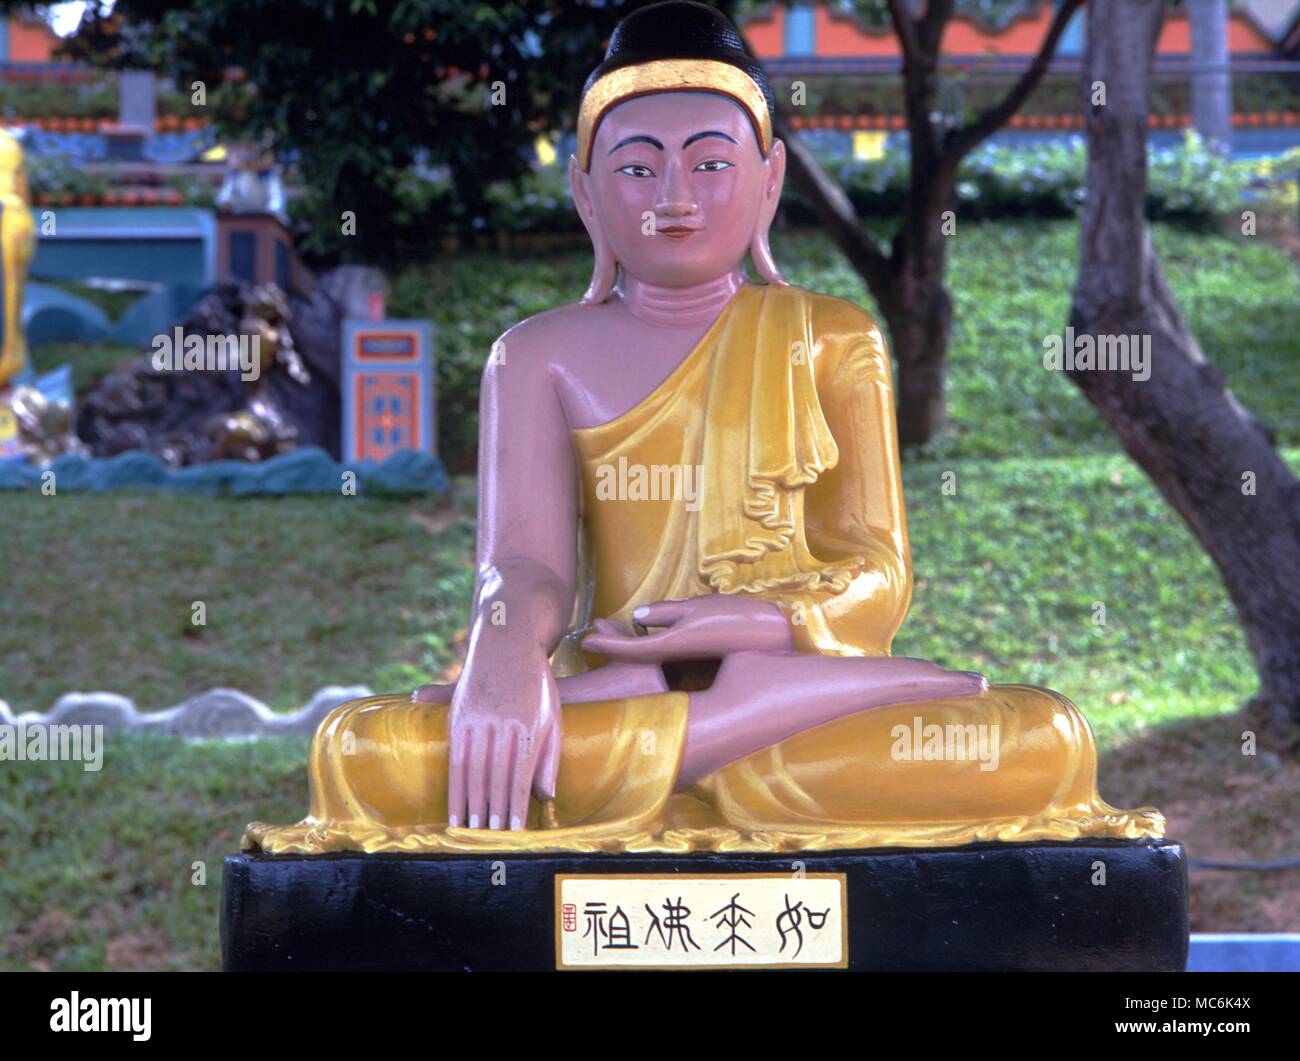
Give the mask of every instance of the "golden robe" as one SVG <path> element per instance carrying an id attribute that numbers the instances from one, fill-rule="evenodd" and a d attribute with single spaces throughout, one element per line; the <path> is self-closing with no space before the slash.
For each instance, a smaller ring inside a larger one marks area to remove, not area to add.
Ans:
<path id="1" fill-rule="evenodd" d="M 35 252 L 36 243 L 34 222 L 27 202 L 27 189 L 21 149 L 10 135 L 0 130 L 0 300 L 0 389 L 4 388 L 25 367 L 26 347 L 22 326 L 23 295 L 29 264 Z"/>
<path id="2" fill-rule="evenodd" d="M 684 794 L 673 791 L 685 739 L 690 695 L 674 692 L 564 707 L 562 752 L 556 801 L 531 806 L 526 830 L 511 832 L 447 828 L 447 706 L 415 703 L 407 696 L 373 697 L 339 707 L 322 723 L 310 753 L 311 816 L 293 827 L 250 824 L 243 846 L 272 853 L 481 850 L 797 850 L 1163 835 L 1164 818 L 1152 808 L 1121 812 L 1098 797 L 1094 739 L 1079 709 L 1055 692 L 1024 686 L 995 686 L 981 696 L 870 709 L 805 731 L 718 770 Z M 634 409 L 604 425 L 572 432 L 581 473 L 587 595 L 554 661 L 558 674 L 587 665 L 575 642 L 589 615 L 627 621 L 640 603 L 705 594 L 745 592 L 777 603 L 788 613 L 799 651 L 840 656 L 886 654 L 910 602 L 911 575 L 886 346 L 871 316 L 849 303 L 792 287 L 746 285 L 672 374 Z"/>

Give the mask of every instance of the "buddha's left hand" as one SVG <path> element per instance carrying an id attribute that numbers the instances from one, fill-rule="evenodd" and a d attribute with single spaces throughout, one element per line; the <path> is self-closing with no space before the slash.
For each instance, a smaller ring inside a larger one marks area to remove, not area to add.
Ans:
<path id="1" fill-rule="evenodd" d="M 784 612 L 774 603 L 743 595 L 711 595 L 652 603 L 635 608 L 632 618 L 645 627 L 663 628 L 642 637 L 605 630 L 588 634 L 581 643 L 584 650 L 600 654 L 611 660 L 627 662 L 660 662 L 671 660 L 718 658 L 742 651 L 790 651 L 793 646 L 792 631 Z"/>

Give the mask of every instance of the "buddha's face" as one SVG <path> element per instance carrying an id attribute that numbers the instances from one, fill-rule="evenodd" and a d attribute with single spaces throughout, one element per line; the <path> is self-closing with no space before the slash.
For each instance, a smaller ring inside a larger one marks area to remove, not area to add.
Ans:
<path id="1" fill-rule="evenodd" d="M 737 269 L 759 226 L 767 227 L 780 192 L 782 148 L 774 148 L 772 161 L 763 159 L 753 127 L 742 108 L 728 97 L 710 93 L 672 92 L 642 96 L 617 104 L 601 121 L 594 140 L 589 173 L 574 173 L 574 198 L 590 230 L 594 223 L 608 242 L 618 263 L 634 278 L 661 286 L 684 287 L 715 279 Z"/>

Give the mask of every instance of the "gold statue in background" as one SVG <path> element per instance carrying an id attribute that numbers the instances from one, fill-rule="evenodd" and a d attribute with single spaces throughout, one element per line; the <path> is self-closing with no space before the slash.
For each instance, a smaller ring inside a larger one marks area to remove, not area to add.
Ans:
<path id="1" fill-rule="evenodd" d="M 215 415 L 205 426 L 204 431 L 210 442 L 209 460 L 232 459 L 257 462 L 297 448 L 298 431 L 285 415 L 270 387 L 270 380 L 276 371 L 282 371 L 298 386 L 310 385 L 311 377 L 296 347 L 288 325 L 291 313 L 286 295 L 276 284 L 268 283 L 254 288 L 239 327 L 240 333 L 255 340 L 258 353 L 260 375 L 253 393 L 243 409 Z"/>
<path id="2" fill-rule="evenodd" d="M 26 348 L 21 319 L 24 289 L 29 265 L 35 251 L 35 227 L 32 219 L 22 150 L 14 137 L 0 129 L 0 259 L 3 275 L 3 312 L 0 318 L 0 391 L 1 393 L 26 365 Z"/>
<path id="3" fill-rule="evenodd" d="M 36 241 L 22 150 L 14 137 L 0 130 L 0 278 L 2 282 L 3 306 L 0 315 L 0 457 L 19 457 L 42 465 L 65 453 L 84 455 L 87 451 L 73 433 L 71 404 L 52 398 L 36 387 L 9 385 L 27 366 L 27 349 L 22 323 L 23 298 L 29 265 L 35 253 Z"/>

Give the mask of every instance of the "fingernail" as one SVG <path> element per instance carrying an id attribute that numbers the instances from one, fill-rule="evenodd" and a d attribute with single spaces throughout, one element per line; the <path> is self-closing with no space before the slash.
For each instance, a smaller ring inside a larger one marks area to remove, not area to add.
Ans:
<path id="1" fill-rule="evenodd" d="M 480 819 L 478 815 L 471 815 L 469 819 L 469 828 L 474 829 L 478 829 L 480 826 Z"/>
<path id="2" fill-rule="evenodd" d="M 516 831 L 522 829 L 522 822 L 518 816 L 512 816 L 511 821 L 511 830 Z"/>
<path id="3" fill-rule="evenodd" d="M 489 821 L 489 828 L 493 830 L 501 829 L 501 821 L 500 816 L 495 814 L 490 816 Z"/>
<path id="4" fill-rule="evenodd" d="M 640 606 L 635 608 L 632 614 L 635 619 L 642 620 L 648 616 L 650 610 L 645 606 Z"/>
<path id="5" fill-rule="evenodd" d="M 449 827 L 459 827 L 459 817 L 456 815 L 450 815 L 448 821 Z"/>

